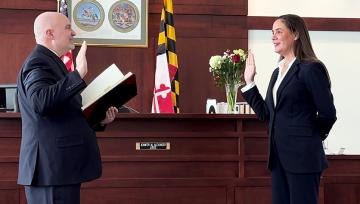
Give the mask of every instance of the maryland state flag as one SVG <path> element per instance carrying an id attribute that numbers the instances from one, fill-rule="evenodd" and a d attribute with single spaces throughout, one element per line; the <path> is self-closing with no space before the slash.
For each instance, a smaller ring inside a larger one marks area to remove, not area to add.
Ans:
<path id="1" fill-rule="evenodd" d="M 152 113 L 180 113 L 179 104 L 179 90 L 178 71 L 178 67 L 176 49 L 176 40 L 174 23 L 173 18 L 173 7 L 172 0 L 164 0 L 164 4 L 161 15 L 160 30 L 158 38 L 158 46 L 156 62 L 155 80 L 155 84 L 154 93 L 152 104 Z"/>
<path id="2" fill-rule="evenodd" d="M 71 51 L 70 49 L 67 53 L 62 56 L 61 57 L 62 60 L 66 66 L 66 67 L 69 72 L 74 71 L 73 56 Z M 68 17 L 68 11 L 67 0 L 58 0 L 58 12 L 62 13 L 63 14 L 67 17 Z"/>

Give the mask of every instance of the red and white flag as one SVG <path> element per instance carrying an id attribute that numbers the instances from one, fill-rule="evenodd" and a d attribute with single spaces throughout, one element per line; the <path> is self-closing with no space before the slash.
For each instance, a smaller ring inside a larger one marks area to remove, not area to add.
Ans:
<path id="1" fill-rule="evenodd" d="M 66 66 L 67 70 L 70 72 L 74 71 L 73 56 L 71 50 L 69 50 L 65 55 L 61 56 L 62 61 L 63 61 Z M 62 0 L 58 1 L 58 12 L 62 13 L 63 14 L 68 17 L 68 5 L 66 0 Z"/>
<path id="2" fill-rule="evenodd" d="M 152 105 L 152 113 L 174 113 L 173 105 L 171 95 L 171 86 L 168 67 L 168 63 L 166 53 L 161 54 L 157 55 L 156 61 L 155 82 L 154 95 Z"/>
<path id="3" fill-rule="evenodd" d="M 173 7 L 172 0 L 163 0 L 164 5 L 163 6 L 161 15 L 160 28 L 158 39 L 158 46 L 156 62 L 155 81 L 154 93 L 152 104 L 152 113 L 179 113 L 180 110 L 178 101 L 179 97 L 178 65 L 177 60 L 176 48 L 175 44 L 176 40 L 175 33 L 175 29 L 173 19 Z"/>
<path id="4" fill-rule="evenodd" d="M 67 70 L 70 72 L 74 71 L 73 56 L 71 51 L 72 50 L 68 51 L 65 55 L 61 56 L 62 61 L 63 61 L 66 66 Z"/>

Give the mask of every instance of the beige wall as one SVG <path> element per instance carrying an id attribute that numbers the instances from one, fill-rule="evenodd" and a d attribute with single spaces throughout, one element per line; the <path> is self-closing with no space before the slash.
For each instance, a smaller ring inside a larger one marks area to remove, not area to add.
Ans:
<path id="1" fill-rule="evenodd" d="M 304 0 L 300 1 L 294 0 L 248 0 L 248 16 L 278 16 L 282 14 L 289 13 L 295 13 L 302 16 L 311 17 L 319 17 L 342 18 L 360 18 L 360 0 Z"/>

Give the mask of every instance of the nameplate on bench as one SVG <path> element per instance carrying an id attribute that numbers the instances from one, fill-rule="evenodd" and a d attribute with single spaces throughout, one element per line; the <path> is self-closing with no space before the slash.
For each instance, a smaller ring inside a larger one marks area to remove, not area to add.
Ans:
<path id="1" fill-rule="evenodd" d="M 170 150 L 170 142 L 136 142 L 136 150 Z"/>

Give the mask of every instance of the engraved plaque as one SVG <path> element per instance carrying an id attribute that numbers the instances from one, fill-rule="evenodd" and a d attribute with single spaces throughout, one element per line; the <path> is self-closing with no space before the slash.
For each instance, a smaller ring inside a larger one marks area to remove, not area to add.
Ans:
<path id="1" fill-rule="evenodd" d="M 170 150 L 170 142 L 136 142 L 136 150 Z"/>

